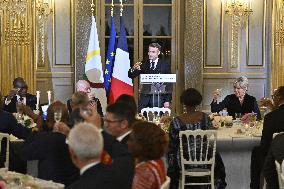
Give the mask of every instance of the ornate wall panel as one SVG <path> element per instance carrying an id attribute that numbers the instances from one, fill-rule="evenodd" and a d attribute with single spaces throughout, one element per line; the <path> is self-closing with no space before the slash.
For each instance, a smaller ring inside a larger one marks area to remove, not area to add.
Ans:
<path id="1" fill-rule="evenodd" d="M 185 18 L 184 51 L 184 64 L 185 84 L 185 88 L 194 87 L 201 91 L 202 91 L 203 87 L 202 88 L 203 80 L 202 76 L 203 54 L 203 0 L 187 0 L 185 6 Z"/>
<path id="2" fill-rule="evenodd" d="M 75 22 L 76 29 L 75 33 L 76 41 L 76 60 L 75 73 L 76 73 L 75 77 L 75 81 L 76 81 L 83 78 L 85 61 L 88 45 L 89 35 L 91 24 L 91 12 L 90 5 L 92 1 L 90 0 L 76 0 L 75 5 L 75 9 L 76 13 Z"/>
<path id="3" fill-rule="evenodd" d="M 204 0 L 204 46 L 204 57 L 203 80 L 204 78 L 203 93 L 204 98 L 203 105 L 203 109 L 208 109 L 212 99 L 212 91 L 218 88 L 222 88 L 223 93 L 223 97 L 232 92 L 232 83 L 234 79 L 243 75 L 249 78 L 250 86 L 248 92 L 258 98 L 268 95 L 267 87 L 269 87 L 269 83 L 267 73 L 267 66 L 266 61 L 268 58 L 266 43 L 267 40 L 266 35 L 269 31 L 266 26 L 267 12 L 267 0 L 253 1 L 252 7 L 253 13 L 249 18 L 248 22 L 244 22 L 241 28 L 238 29 L 237 36 L 238 41 L 236 66 L 232 66 L 232 51 L 231 46 L 233 35 L 232 37 L 231 23 L 232 21 L 226 13 L 225 15 L 224 5 L 222 5 L 223 0 Z"/>
<path id="4" fill-rule="evenodd" d="M 284 60 L 283 62 L 284 54 L 284 25 L 283 27 L 284 19 L 284 14 L 283 10 L 284 6 L 284 2 L 281 0 L 274 0 L 272 4 L 272 10 L 273 8 L 272 15 L 272 50 L 273 48 L 272 55 L 272 61 L 271 70 L 272 80 L 271 84 L 273 89 L 277 88 L 279 86 L 283 86 L 284 84 Z"/>
<path id="5" fill-rule="evenodd" d="M 53 3 L 53 13 L 49 16 L 46 28 L 47 32 L 46 37 L 46 49 L 45 60 L 43 63 L 40 59 L 40 55 L 37 53 L 37 61 L 38 63 L 36 75 L 37 81 L 37 90 L 41 90 L 41 103 L 47 103 L 47 97 L 46 90 L 52 90 L 54 99 L 63 101 L 64 102 L 71 97 L 74 89 L 74 65 L 75 55 L 74 26 L 75 22 L 74 17 L 75 14 L 74 9 L 74 0 L 62 0 L 58 1 L 54 0 Z M 37 48 L 41 45 L 37 44 Z M 40 85 L 43 83 L 44 81 L 44 85 Z M 41 40 L 37 40 L 38 42 Z"/>

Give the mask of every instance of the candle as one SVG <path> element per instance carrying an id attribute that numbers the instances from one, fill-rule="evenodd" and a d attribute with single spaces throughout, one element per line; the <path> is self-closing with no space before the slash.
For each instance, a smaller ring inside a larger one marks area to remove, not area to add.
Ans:
<path id="1" fill-rule="evenodd" d="M 50 106 L 51 102 L 51 91 L 47 91 L 48 99 L 48 103 Z"/>
<path id="2" fill-rule="evenodd" d="M 36 96 L 37 100 L 36 109 L 39 110 L 40 94 L 40 91 L 36 91 Z"/>
<path id="3" fill-rule="evenodd" d="M 252 2 L 253 1 L 249 0 L 249 9 L 252 9 Z"/>

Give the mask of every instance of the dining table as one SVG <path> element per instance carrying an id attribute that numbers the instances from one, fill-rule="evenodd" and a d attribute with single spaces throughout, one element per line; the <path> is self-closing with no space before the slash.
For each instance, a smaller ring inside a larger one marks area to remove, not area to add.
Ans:
<path id="1" fill-rule="evenodd" d="M 250 188 L 250 175 L 251 153 L 252 149 L 260 144 L 261 135 L 262 131 L 262 127 L 258 128 L 259 129 L 253 128 L 247 128 L 242 124 L 233 124 L 233 126 L 228 128 L 226 127 L 221 127 L 217 129 L 217 150 L 220 154 L 223 160 L 225 166 L 226 172 L 226 176 L 227 188 L 232 189 L 246 189 Z"/>

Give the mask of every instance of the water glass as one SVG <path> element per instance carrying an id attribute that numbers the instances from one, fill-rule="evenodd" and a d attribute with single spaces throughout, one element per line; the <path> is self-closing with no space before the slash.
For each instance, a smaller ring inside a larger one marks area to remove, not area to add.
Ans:
<path id="1" fill-rule="evenodd" d="M 62 111 L 59 107 L 58 109 L 55 109 L 54 112 L 54 121 L 56 122 L 60 122 L 61 120 L 62 115 Z"/>
<path id="2" fill-rule="evenodd" d="M 236 121 L 241 121 L 242 115 L 241 113 L 235 113 L 235 117 Z"/>

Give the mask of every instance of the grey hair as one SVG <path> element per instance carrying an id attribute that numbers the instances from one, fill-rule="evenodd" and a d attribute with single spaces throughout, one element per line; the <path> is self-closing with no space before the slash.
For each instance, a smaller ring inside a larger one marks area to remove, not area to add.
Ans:
<path id="1" fill-rule="evenodd" d="M 243 76 L 242 76 L 238 78 L 237 78 L 235 82 L 234 83 L 234 87 L 238 85 L 243 89 L 247 90 L 248 89 L 248 85 L 249 85 L 247 77 Z"/>
<path id="2" fill-rule="evenodd" d="M 99 158 L 101 154 L 103 147 L 103 138 L 101 132 L 93 125 L 89 123 L 79 123 L 72 128 L 69 134 L 68 144 L 69 146 L 74 152 L 77 155 L 79 159 L 86 160 L 97 158 Z"/>

